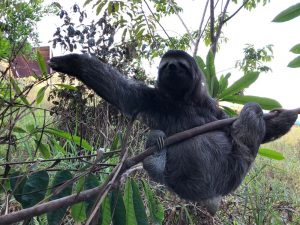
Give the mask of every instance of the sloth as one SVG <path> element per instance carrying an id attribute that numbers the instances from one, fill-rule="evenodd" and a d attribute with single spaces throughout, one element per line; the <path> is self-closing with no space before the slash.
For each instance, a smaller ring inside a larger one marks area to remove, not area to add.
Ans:
<path id="1" fill-rule="evenodd" d="M 199 69 L 194 59 L 184 51 L 176 50 L 170 50 L 163 55 L 159 66 L 157 82 L 155 87 L 150 87 L 133 79 L 129 79 L 112 67 L 91 56 L 83 54 L 72 54 L 52 58 L 49 63 L 54 70 L 68 74 L 77 78 L 97 93 L 101 97 L 115 106 L 130 118 L 137 118 L 149 126 L 152 130 L 146 143 L 146 147 L 153 145 L 167 136 L 214 121 L 227 118 L 223 110 L 219 108 L 216 101 L 208 94 L 203 73 Z M 277 117 L 264 121 L 261 107 L 255 103 L 247 103 L 243 108 L 238 118 L 231 127 L 205 133 L 168 147 L 161 146 L 156 153 L 146 158 L 143 163 L 144 168 L 155 181 L 165 185 L 169 189 L 184 199 L 203 203 L 211 214 L 215 214 L 220 204 L 221 198 L 233 191 L 240 185 L 256 157 L 260 144 L 276 139 L 287 133 L 297 118 L 297 114 L 286 111 L 280 111 Z"/>

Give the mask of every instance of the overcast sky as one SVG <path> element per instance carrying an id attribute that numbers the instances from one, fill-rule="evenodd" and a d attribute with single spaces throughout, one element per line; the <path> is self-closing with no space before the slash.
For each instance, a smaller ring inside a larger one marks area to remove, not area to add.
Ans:
<path id="1" fill-rule="evenodd" d="M 228 42 L 221 45 L 221 49 L 216 56 L 216 69 L 219 75 L 233 71 L 227 69 L 234 67 L 236 61 L 243 58 L 243 49 L 247 43 L 254 44 L 257 49 L 268 44 L 273 44 L 274 55 L 274 59 L 269 65 L 273 71 L 266 74 L 261 74 L 259 78 L 255 84 L 246 90 L 246 94 L 273 98 L 277 100 L 282 104 L 284 108 L 296 108 L 300 106 L 300 69 L 292 69 L 287 67 L 287 64 L 297 56 L 289 52 L 291 47 L 300 42 L 300 17 L 285 23 L 271 23 L 272 19 L 280 12 L 290 6 L 300 2 L 297 0 L 286 0 L 284 1 L 273 0 L 265 6 L 259 6 L 254 10 L 250 12 L 243 10 L 232 19 L 228 23 L 223 29 L 224 35 L 228 38 Z M 190 29 L 196 29 L 199 25 L 202 15 L 203 0 L 179 0 L 179 5 L 185 9 L 181 16 Z M 41 45 L 48 45 L 49 39 L 61 22 L 57 17 L 49 17 L 42 20 L 38 25 L 38 30 L 40 34 Z M 165 19 L 162 23 L 169 33 L 182 33 L 186 31 L 177 17 L 169 19 Z M 71 5 L 77 2 L 80 6 L 84 1 L 66 1 L 60 3 L 66 5 Z M 207 53 L 207 49 L 200 45 L 199 53 L 203 58 Z M 242 72 L 234 71 L 232 81 L 239 78 Z M 232 13 L 239 6 L 233 5 L 229 9 Z M 63 54 L 57 49 L 54 54 Z"/>

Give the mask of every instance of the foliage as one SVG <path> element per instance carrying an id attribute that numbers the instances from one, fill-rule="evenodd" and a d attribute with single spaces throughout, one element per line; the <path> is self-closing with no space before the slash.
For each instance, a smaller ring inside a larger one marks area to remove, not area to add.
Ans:
<path id="1" fill-rule="evenodd" d="M 244 72 L 245 74 L 251 71 L 267 72 L 272 70 L 271 69 L 271 68 L 263 64 L 265 62 L 270 62 L 273 58 L 273 54 L 272 45 L 268 45 L 264 47 L 259 49 L 254 49 L 254 45 L 248 44 L 247 45 L 244 49 L 245 58 L 242 60 L 237 61 L 236 66 L 238 68 Z"/>
<path id="2" fill-rule="evenodd" d="M 0 58 L 9 58 L 9 53 L 15 51 L 21 51 L 18 53 L 29 54 L 31 51 L 31 44 L 29 44 L 29 40 L 36 44 L 38 43 L 38 35 L 35 30 L 35 26 L 38 21 L 40 21 L 41 17 L 49 13 L 53 12 L 55 8 L 48 6 L 46 7 L 42 6 L 43 0 L 32 0 L 28 1 L 14 0 L 4 0 L 0 2 Z"/>
<path id="3" fill-rule="evenodd" d="M 300 16 L 300 3 L 294 4 L 296 5 L 291 6 L 280 13 L 273 19 L 273 22 L 285 22 L 293 19 L 299 16 Z M 295 68 L 299 68 L 300 66 L 300 53 L 299 48 L 300 44 L 296 44 L 290 51 L 292 52 L 299 55 L 291 61 L 288 65 L 288 67 Z"/>

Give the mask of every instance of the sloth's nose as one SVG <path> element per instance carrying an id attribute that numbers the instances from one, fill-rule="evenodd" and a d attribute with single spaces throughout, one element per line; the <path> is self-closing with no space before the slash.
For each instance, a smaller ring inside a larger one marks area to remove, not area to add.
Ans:
<path id="1" fill-rule="evenodd" d="M 168 69 L 172 70 L 176 70 L 177 67 L 175 63 L 174 62 L 170 62 L 168 65 Z"/>

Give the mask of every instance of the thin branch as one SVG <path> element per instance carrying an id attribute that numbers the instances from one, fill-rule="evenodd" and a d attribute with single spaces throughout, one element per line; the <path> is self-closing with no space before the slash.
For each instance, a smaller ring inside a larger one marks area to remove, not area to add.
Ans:
<path id="1" fill-rule="evenodd" d="M 227 22 L 231 19 L 243 8 L 244 8 L 244 7 L 249 1 L 250 0 L 245 0 L 243 3 L 232 15 L 225 19 L 223 23 L 225 24 Z"/>
<path id="2" fill-rule="evenodd" d="M 12 165 L 23 164 L 31 164 L 40 163 L 51 162 L 58 161 L 79 159 L 95 157 L 98 155 L 96 154 L 92 154 L 90 155 L 81 156 L 73 157 L 69 157 L 53 159 L 37 160 L 30 161 L 12 162 L 8 162 L 0 164 L 0 166 Z M 103 153 L 105 157 L 109 155 L 109 156 L 113 154 L 121 152 L 119 151 L 121 150 L 117 150 L 115 151 L 105 152 Z"/>
<path id="3" fill-rule="evenodd" d="M 152 10 L 148 4 L 146 0 L 144 0 L 145 3 L 147 7 L 151 13 L 154 19 L 158 24 L 161 28 L 172 44 L 172 39 L 171 38 L 166 31 L 159 21 L 157 19 L 155 16 L 155 15 Z"/>
<path id="4" fill-rule="evenodd" d="M 121 167 L 122 162 L 114 168 L 112 172 L 102 186 L 98 187 L 78 193 L 62 198 L 48 202 L 35 206 L 11 213 L 7 215 L 0 216 L 0 225 L 6 225 L 14 223 L 55 210 L 62 207 L 66 207 L 88 199 L 90 199 L 96 196 L 101 196 L 106 193 L 107 189 L 110 189 L 113 184 L 112 181 L 113 181 L 131 167 L 135 165 L 143 160 L 150 155 L 157 151 L 156 146 L 154 146 L 147 149 L 142 153 L 136 156 L 129 159 L 125 160 Z M 193 137 L 200 134 L 214 130 L 229 126 L 238 118 L 236 117 L 230 118 L 216 121 L 178 133 L 166 138 L 165 143 L 165 147 Z M 278 111 L 268 113 L 264 114 L 264 119 L 268 120 L 277 116 L 278 115 Z M 300 107 L 292 110 L 285 110 L 296 114 L 300 114 Z"/>
<path id="5" fill-rule="evenodd" d="M 214 13 L 214 0 L 210 0 L 210 35 L 211 43 L 214 43 L 215 41 L 215 36 L 214 32 L 215 34 L 214 27 L 215 22 Z"/>
<path id="6" fill-rule="evenodd" d="M 212 42 L 212 50 L 214 55 L 215 55 L 217 47 L 218 40 L 220 36 L 222 28 L 224 24 L 225 17 L 229 3 L 230 3 L 230 0 L 227 0 L 223 10 L 221 18 L 220 17 L 219 25 L 218 29 L 214 38 L 214 42 Z"/>
<path id="7" fill-rule="evenodd" d="M 206 0 L 208 1 L 206 2 L 202 17 L 199 27 L 197 37 L 195 44 L 195 48 L 194 51 L 193 56 L 194 58 L 197 54 L 198 49 L 201 38 L 202 28 L 204 22 L 205 16 L 207 9 L 209 1 L 210 0 Z"/>
<path id="8" fill-rule="evenodd" d="M 190 40 L 195 47 L 196 42 L 195 44 L 195 41 L 193 39 L 192 35 L 187 26 L 182 18 L 179 14 L 179 13 L 173 3 L 172 0 L 168 0 L 169 3 L 173 9 L 175 13 L 181 22 L 184 27 L 186 31 L 189 36 Z"/>

